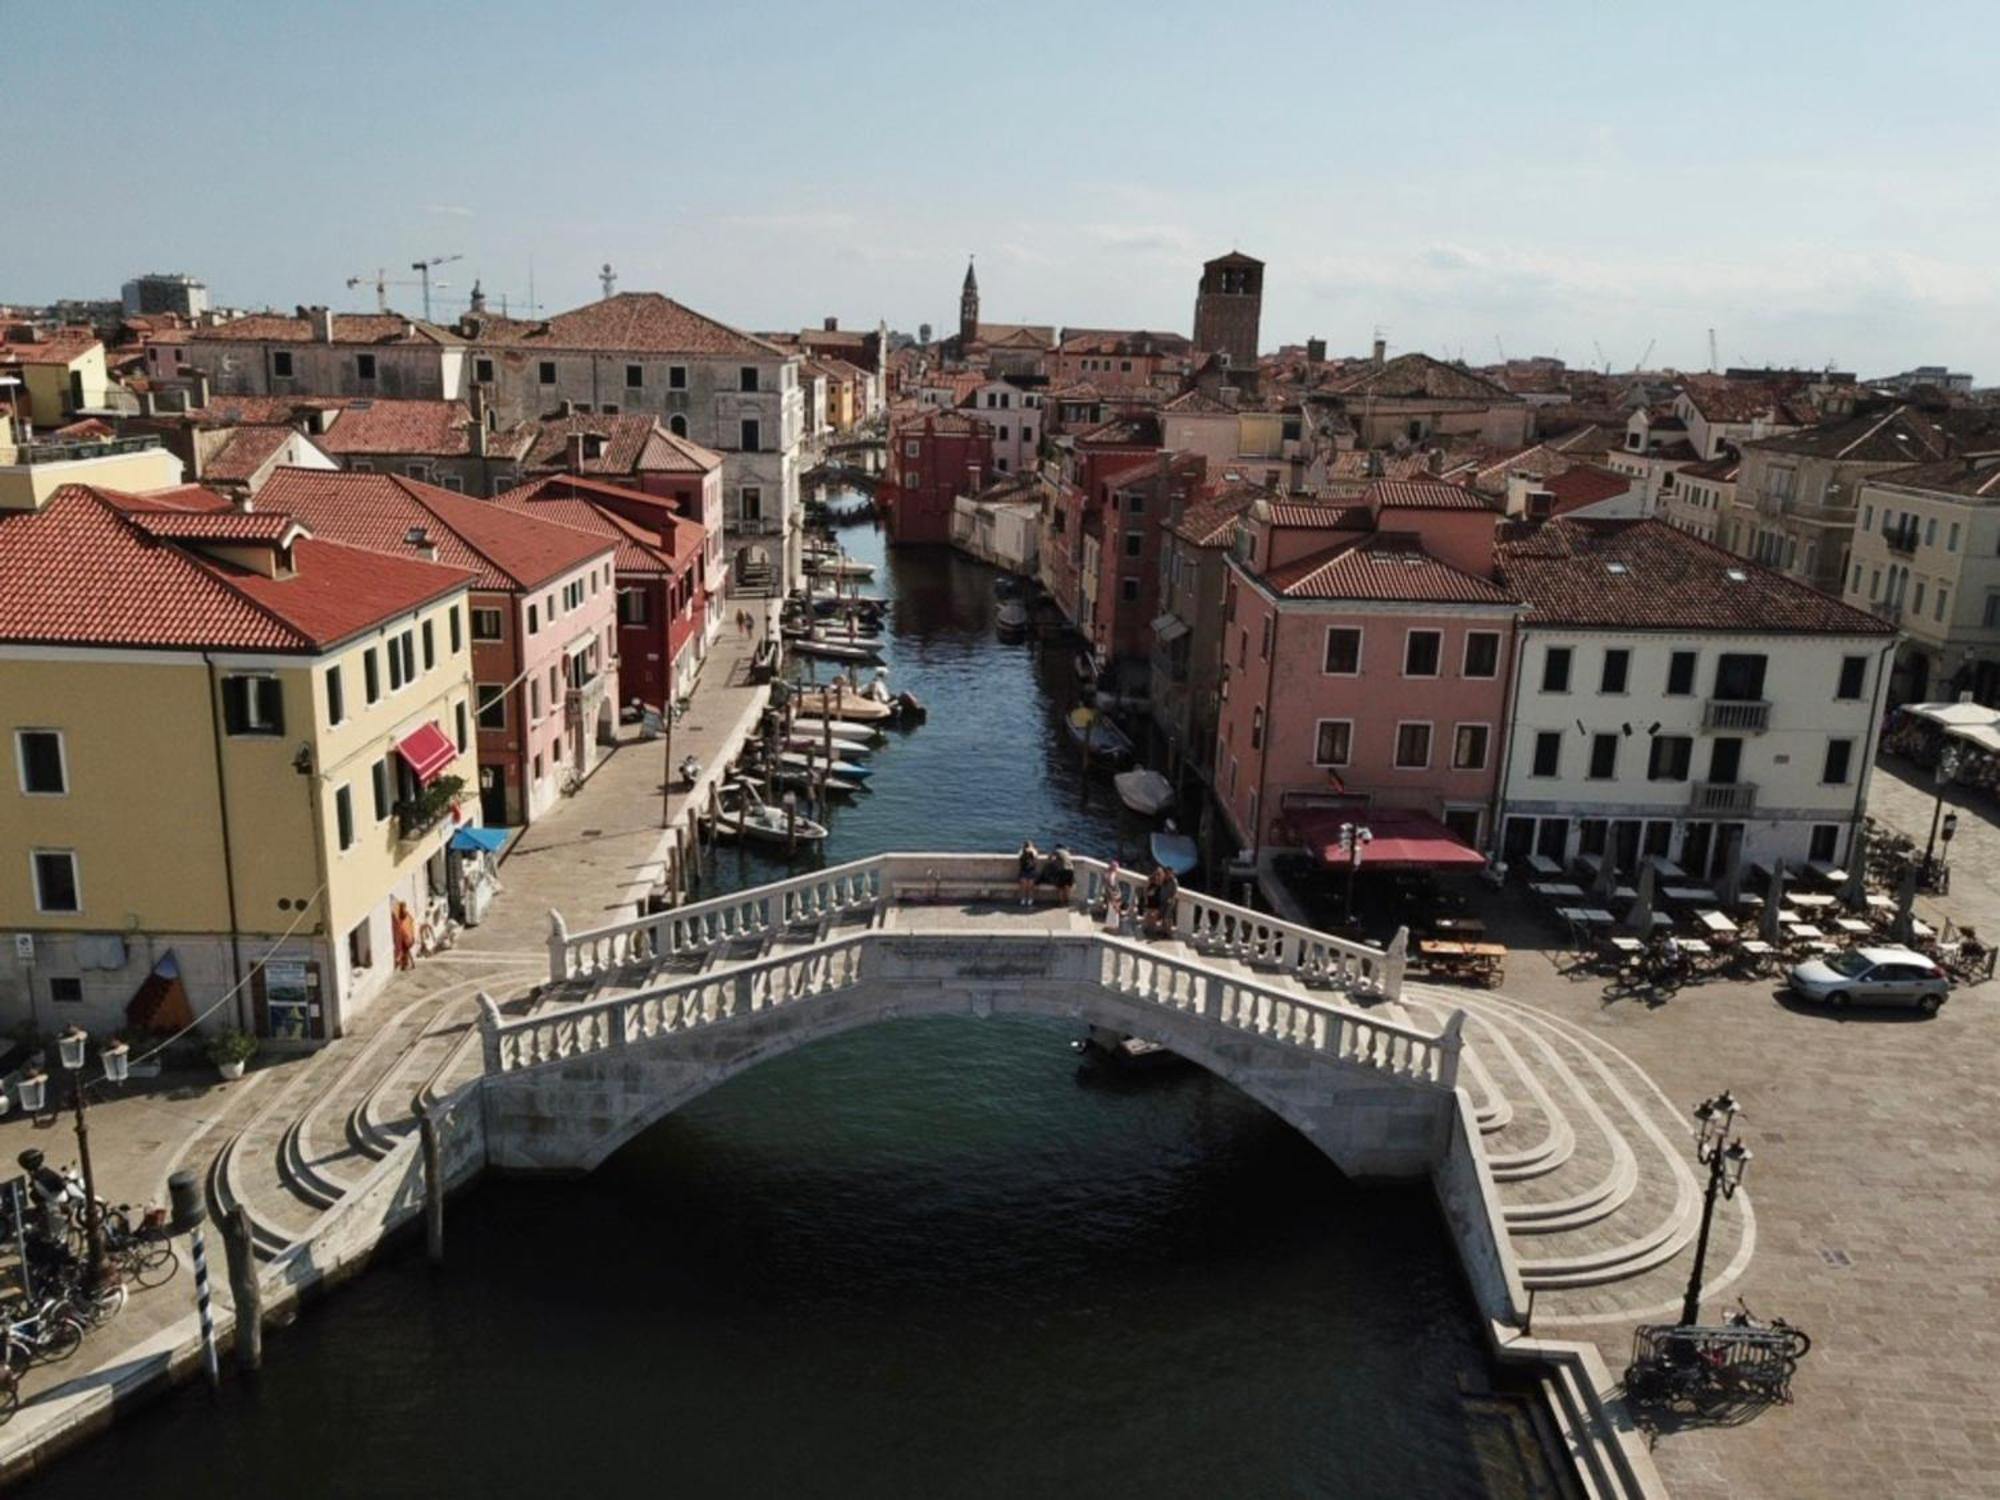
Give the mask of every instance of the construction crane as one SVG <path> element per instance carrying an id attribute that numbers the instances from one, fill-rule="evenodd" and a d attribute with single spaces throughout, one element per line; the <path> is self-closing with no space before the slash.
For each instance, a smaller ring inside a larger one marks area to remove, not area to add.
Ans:
<path id="1" fill-rule="evenodd" d="M 1593 340 L 1593 345 L 1603 373 L 1608 376 L 1611 371 L 1611 363 L 1602 346 L 1600 341 Z"/>
<path id="2" fill-rule="evenodd" d="M 1507 357 L 1500 336 L 1496 333 L 1494 337 L 1495 344 L 1500 360 L 1503 365 L 1507 362 Z"/>
<path id="3" fill-rule="evenodd" d="M 388 309 L 387 289 L 392 286 L 403 287 L 415 287 L 424 284 L 417 281 L 405 279 L 400 280 L 388 278 L 384 268 L 378 268 L 373 277 L 361 276 L 352 276 L 346 279 L 346 286 L 351 289 L 367 285 L 372 286 L 376 292 L 378 313 L 387 313 Z M 449 284 L 440 282 L 438 286 L 442 287 Z"/>
<path id="4" fill-rule="evenodd" d="M 420 273 L 423 292 L 424 317 L 427 322 L 432 319 L 432 304 L 431 295 L 433 284 L 431 278 L 431 272 L 433 268 L 460 260 L 464 258 L 462 254 L 452 254 L 416 261 L 411 264 L 411 269 Z"/>
<path id="5" fill-rule="evenodd" d="M 1646 369 L 1646 362 L 1650 357 L 1657 342 L 1656 338 L 1649 341 L 1638 361 L 1633 367 L 1633 373 L 1638 373 Z"/>

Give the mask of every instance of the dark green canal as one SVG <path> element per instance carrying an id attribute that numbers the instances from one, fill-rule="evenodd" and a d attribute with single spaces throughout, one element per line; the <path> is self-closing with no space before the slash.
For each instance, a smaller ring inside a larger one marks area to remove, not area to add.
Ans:
<path id="1" fill-rule="evenodd" d="M 1427 1188 L 1355 1188 L 1287 1126 L 1227 1086 L 1194 1070 L 1120 1082 L 1078 1066 L 1065 1031 L 1029 1021 L 900 1022 L 814 1045 L 740 1077 L 657 1126 L 584 1181 L 489 1180 L 450 1205 L 448 1269 L 434 1271 L 406 1247 L 269 1339 L 265 1371 L 214 1396 L 190 1386 L 137 1413 L 25 1490 L 38 1497 L 549 1495 L 980 1497 L 1536 1496 L 1553 1493 L 1522 1403 L 1492 1391 L 1474 1310 Z M 884 554 L 866 527 L 841 532 L 851 549 L 886 566 L 875 587 L 893 595 L 890 681 L 923 697 L 932 717 L 878 752 L 873 790 L 834 814 L 830 861 L 896 848 L 1008 850 L 1022 838 L 1136 857 L 1145 831 L 1078 762 L 1058 720 L 1075 693 L 1071 649 L 995 640 L 991 570 L 941 552 Z M 719 874 L 731 886 L 775 877 L 782 866 L 725 852 Z"/>

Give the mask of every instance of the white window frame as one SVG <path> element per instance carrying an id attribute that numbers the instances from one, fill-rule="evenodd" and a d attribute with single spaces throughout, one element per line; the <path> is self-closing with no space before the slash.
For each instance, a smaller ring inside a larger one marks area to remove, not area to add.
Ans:
<path id="1" fill-rule="evenodd" d="M 1442 675 L 1443 652 L 1442 647 L 1443 631 L 1435 627 L 1410 627 L 1405 630 L 1403 657 L 1401 665 L 1402 678 L 1413 680 L 1435 680 Z M 1410 652 L 1413 639 L 1419 635 L 1428 635 L 1436 638 L 1435 669 L 1428 673 L 1414 673 L 1410 671 Z"/>
<path id="2" fill-rule="evenodd" d="M 495 643 L 505 641 L 505 611 L 499 608 L 486 606 L 473 606 L 470 611 L 472 631 L 471 638 L 475 643 Z M 479 620 L 482 615 L 491 616 L 499 625 L 498 631 L 490 635 L 482 634 L 479 628 Z"/>
<path id="3" fill-rule="evenodd" d="M 1358 678 L 1363 674 L 1365 663 L 1365 631 L 1362 627 L 1329 625 L 1322 640 L 1322 675 L 1327 677 L 1346 678 Z M 1355 665 L 1353 672 L 1340 672 L 1329 669 L 1326 664 L 1330 637 L 1335 630 L 1350 631 L 1356 636 Z"/>
<path id="4" fill-rule="evenodd" d="M 1463 639 L 1461 657 L 1461 676 L 1467 680 L 1480 681 L 1497 680 L 1500 674 L 1501 646 L 1502 633 L 1497 630 L 1467 630 Z M 1473 674 L 1469 667 L 1470 646 L 1475 638 L 1491 638 L 1494 644 L 1493 669 L 1491 673 Z"/>
<path id="5" fill-rule="evenodd" d="M 507 684 L 476 682 L 471 700 L 474 726 L 474 732 L 505 733 L 509 727 L 508 701 L 511 696 L 505 689 Z M 500 711 L 500 723 L 496 725 L 484 723 L 484 715 L 487 710 L 497 704 Z M 488 688 L 500 690 L 498 696 L 489 702 L 482 702 L 482 691 Z"/>
<path id="6" fill-rule="evenodd" d="M 1449 769 L 1456 771 L 1483 771 L 1490 768 L 1494 737 L 1493 726 L 1490 721 L 1458 721 L 1453 724 L 1453 740 Z M 1461 730 L 1476 728 L 1485 731 L 1481 761 L 1476 765 L 1459 765 L 1458 760 L 1458 740 Z"/>
<path id="7" fill-rule="evenodd" d="M 84 914 L 85 906 L 81 885 L 80 864 L 74 848 L 54 848 L 34 847 L 29 850 L 30 868 L 30 880 L 38 913 L 47 915 L 74 916 Z M 40 859 L 51 856 L 67 857 L 69 863 L 72 887 L 75 894 L 74 908 L 50 908 L 45 904 L 40 875 Z"/>
<path id="8" fill-rule="evenodd" d="M 1428 771 L 1434 758 L 1435 746 L 1435 721 L 1423 720 L 1399 720 L 1396 725 L 1395 737 L 1392 743 L 1392 769 L 1396 771 Z M 1401 737 L 1403 728 L 1419 726 L 1426 728 L 1425 759 L 1421 765 L 1407 765 L 1400 762 Z"/>
<path id="9" fill-rule="evenodd" d="M 26 726 L 15 729 L 17 769 L 20 789 L 24 796 L 53 799 L 68 797 L 72 783 L 67 758 L 65 733 L 59 729 L 33 726 Z M 52 735 L 56 738 L 62 788 L 55 792 L 35 790 L 29 787 L 26 774 L 25 737 L 31 735 Z"/>
<path id="10" fill-rule="evenodd" d="M 1350 718 L 1323 718 L 1315 721 L 1313 747 L 1313 764 L 1318 768 L 1339 769 L 1351 766 L 1352 760 L 1354 721 Z M 1346 727 L 1346 753 L 1343 759 L 1336 761 L 1320 759 L 1320 749 L 1324 728 L 1331 725 L 1342 725 Z"/>

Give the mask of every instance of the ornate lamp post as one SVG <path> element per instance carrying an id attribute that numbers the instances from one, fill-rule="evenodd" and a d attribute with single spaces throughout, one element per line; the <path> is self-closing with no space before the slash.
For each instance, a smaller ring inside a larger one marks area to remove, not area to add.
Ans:
<path id="1" fill-rule="evenodd" d="M 1373 839 L 1372 830 L 1364 825 L 1343 822 L 1339 829 L 1340 844 L 1347 857 L 1348 869 L 1344 908 L 1344 925 L 1352 925 L 1354 919 L 1353 910 L 1356 874 L 1361 863 L 1364 849 Z"/>
<path id="2" fill-rule="evenodd" d="M 98 1290 L 109 1277 L 102 1216 L 96 1191 L 88 1138 L 85 1068 L 89 1037 L 79 1026 L 72 1026 L 58 1037 L 58 1051 L 62 1067 L 71 1075 L 71 1097 L 85 1198 L 84 1215 L 86 1250 L 83 1285 L 88 1292 Z M 99 1050 L 106 1081 L 121 1084 L 129 1074 L 129 1051 L 124 1043 L 116 1042 Z"/>
<path id="3" fill-rule="evenodd" d="M 1685 1297 L 1680 1322 L 1684 1327 L 1698 1322 L 1703 1273 L 1717 1196 L 1734 1198 L 1752 1155 L 1733 1132 L 1740 1107 L 1728 1091 L 1701 1102 L 1694 1112 L 1699 1125 L 1696 1156 L 1699 1163 L 1710 1168 L 1694 1263 Z"/>

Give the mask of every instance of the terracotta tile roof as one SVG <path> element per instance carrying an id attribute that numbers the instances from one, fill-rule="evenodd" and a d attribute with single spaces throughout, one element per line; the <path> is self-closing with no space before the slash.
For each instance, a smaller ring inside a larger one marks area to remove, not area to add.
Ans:
<path id="1" fill-rule="evenodd" d="M 0 362 L 13 362 L 24 365 L 66 365 L 100 347 L 102 342 L 89 330 L 66 328 L 40 334 L 31 341 L 17 335 L 19 330 L 11 330 L 4 344 L 0 344 Z"/>
<path id="2" fill-rule="evenodd" d="M 1679 471 L 1681 479 L 1715 480 L 1722 482 L 1733 482 L 1738 475 L 1741 461 L 1739 455 L 1732 451 L 1714 459 L 1690 465 Z"/>
<path id="3" fill-rule="evenodd" d="M 1344 479 L 1377 478 L 1391 480 L 1412 480 L 1432 478 L 1430 452 L 1420 450 L 1405 454 L 1388 453 L 1377 450 L 1348 449 L 1336 451 L 1328 468 L 1329 477 Z M 1372 472 L 1379 464 L 1379 473 Z"/>
<path id="4" fill-rule="evenodd" d="M 1554 497 L 1557 512 L 1596 503 L 1630 493 L 1633 482 L 1629 477 L 1588 465 L 1579 464 L 1543 479 L 1541 487 Z"/>
<path id="5" fill-rule="evenodd" d="M 1232 545 L 1240 528 L 1241 516 L 1265 493 L 1248 486 L 1232 486 L 1227 490 L 1189 505 L 1178 523 L 1170 524 L 1167 529 L 1182 540 L 1198 548 L 1226 548 Z"/>
<path id="6" fill-rule="evenodd" d="M 339 457 L 374 455 L 421 455 L 437 457 L 461 457 L 470 453 L 468 405 L 460 401 L 413 399 L 358 400 L 345 405 L 318 443 L 327 453 Z"/>
<path id="7" fill-rule="evenodd" d="M 244 425 L 234 428 L 220 448 L 208 456 L 202 468 L 203 478 L 218 483 L 246 483 L 283 448 L 288 440 L 297 435 L 292 427 L 282 426 Z"/>
<path id="8" fill-rule="evenodd" d="M 604 439 L 599 454 L 582 459 L 581 471 L 586 474 L 630 474 L 640 472 L 668 472 L 704 474 L 722 466 L 722 456 L 689 440 L 673 435 L 652 416 L 628 412 L 614 416 L 580 414 L 540 419 L 523 461 L 529 469 L 567 469 L 568 440 L 573 435 L 596 436 Z"/>
<path id="9" fill-rule="evenodd" d="M 2000 500 L 2000 455 L 1990 451 L 1975 456 L 1889 470 L 1873 475 L 1869 482 L 1894 485 L 1966 498 Z"/>
<path id="10" fill-rule="evenodd" d="M 406 537 L 420 527 L 441 562 L 473 572 L 477 588 L 502 591 L 535 588 L 584 564 L 607 548 L 604 540 L 562 525 L 497 509 L 489 503 L 394 475 L 281 468 L 266 484 L 259 497 L 260 507 L 289 512 L 315 533 L 390 556 L 409 557 L 415 551 Z"/>
<path id="11" fill-rule="evenodd" d="M 1689 401 L 1703 418 L 1712 423 L 1743 424 L 1766 416 L 1779 425 L 1801 425 L 1786 392 L 1767 382 L 1698 378 L 1690 380 L 1682 387 Z"/>
<path id="12" fill-rule="evenodd" d="M 340 410 L 346 403 L 345 398 L 289 396 L 212 395 L 207 405 L 188 409 L 184 416 L 200 425 L 291 424 L 318 410 Z"/>
<path id="13" fill-rule="evenodd" d="M 1956 451 L 1961 440 L 1977 440 L 1980 426 L 1994 422 L 1993 413 L 1956 412 L 1942 422 L 1914 406 L 1897 405 L 1793 433 L 1756 441 L 1746 445 L 1765 452 L 1824 457 L 1846 462 L 1923 463 L 1946 457 Z"/>
<path id="14" fill-rule="evenodd" d="M 788 352 L 777 345 L 706 316 L 655 292 L 623 292 L 542 320 L 518 320 L 484 315 L 476 323 L 463 319 L 459 326 L 469 340 L 483 347 L 697 355 L 740 355 L 764 358 L 785 356 Z"/>
<path id="15" fill-rule="evenodd" d="M 1234 415 L 1233 409 L 1196 389 L 1191 389 L 1162 404 L 1161 410 L 1164 414 L 1185 415 Z"/>
<path id="16" fill-rule="evenodd" d="M 1273 591 L 1287 598 L 1434 603 L 1506 604 L 1513 602 L 1507 591 L 1492 582 L 1458 570 L 1426 553 L 1415 536 L 1378 532 L 1358 542 L 1343 543 L 1271 570 L 1264 580 Z"/>
<path id="17" fill-rule="evenodd" d="M 533 482 L 496 498 L 491 504 L 560 523 L 608 541 L 614 545 L 613 568 L 621 575 L 665 576 L 681 571 L 702 549 L 706 532 L 699 524 L 675 513 L 663 501 L 657 506 L 658 523 L 650 528 L 585 495 L 612 487 L 575 485 L 566 477 L 559 476 Z M 629 502 L 637 493 L 627 491 L 618 497 Z M 635 496 L 641 500 L 658 500 L 649 496 Z"/>
<path id="18" fill-rule="evenodd" d="M 102 420 L 92 417 L 57 428 L 48 434 L 46 441 L 55 442 L 99 442 L 108 441 L 116 437 L 116 429 Z"/>
<path id="19" fill-rule="evenodd" d="M 1588 422 L 1545 439 L 1546 446 L 1556 451 L 1573 455 L 1588 454 L 1600 454 L 1614 448 L 1622 447 L 1622 431 L 1594 422 Z"/>
<path id="20" fill-rule="evenodd" d="M 1769 571 L 1658 520 L 1599 520 L 1560 516 L 1538 526 L 1511 525 L 1503 528 L 1495 559 L 1502 583 L 1530 605 L 1524 622 L 1531 625 L 1707 632 L 1812 633 L 1894 636 L 1896 627 L 1802 583 Z"/>
<path id="21" fill-rule="evenodd" d="M 902 419 L 891 423 L 890 436 L 891 443 L 903 437 L 948 436 L 971 437 L 987 431 L 985 422 L 958 409 L 944 409 L 932 407 L 918 407 Z"/>
<path id="22" fill-rule="evenodd" d="M 332 315 L 332 343 L 378 345 L 410 344 L 459 345 L 464 341 L 452 330 L 393 312 L 385 314 L 336 313 Z M 201 341 L 286 342 L 316 342 L 315 318 L 302 312 L 296 316 L 274 313 L 251 314 L 195 331 L 190 338 Z"/>
<path id="23" fill-rule="evenodd" d="M 245 540 L 283 542 L 301 530 L 297 521 L 289 515 L 271 511 L 242 512 L 232 507 L 187 511 L 164 508 L 141 509 L 128 504 L 120 506 L 136 530 L 159 540 Z"/>
<path id="24" fill-rule="evenodd" d="M 191 513 L 179 522 L 160 519 L 174 510 L 154 497 L 132 497 L 82 486 L 65 486 L 39 510 L 0 516 L 0 572 L 22 583 L 0 592 L 0 641 L 138 648 L 316 652 L 465 586 L 468 574 L 421 560 L 389 559 L 331 542 L 302 538 L 292 542 L 293 575 L 273 580 L 212 559 L 145 529 L 200 525 L 205 518 Z M 268 530 L 275 517 L 254 523 Z"/>
<path id="25" fill-rule="evenodd" d="M 1279 501 L 1271 504 L 1268 511 L 1270 523 L 1278 527 L 1366 531 L 1373 527 L 1374 521 L 1372 513 L 1367 506 L 1308 501 Z"/>
<path id="26" fill-rule="evenodd" d="M 1372 395 L 1384 398 L 1474 400 L 1514 403 L 1522 399 L 1493 381 L 1420 353 L 1409 353 L 1387 360 L 1381 367 L 1369 367 L 1356 375 L 1339 381 L 1333 388 L 1348 397 Z"/>
<path id="27" fill-rule="evenodd" d="M 1157 417 L 1150 414 L 1120 414 L 1076 433 L 1073 438 L 1077 445 L 1134 446 L 1158 447 L 1161 441 L 1161 425 Z"/>
<path id="28" fill-rule="evenodd" d="M 1401 480 L 1381 479 L 1369 484 L 1365 497 L 1372 508 L 1379 510 L 1494 510 L 1490 500 L 1469 488 L 1432 479 Z"/>

